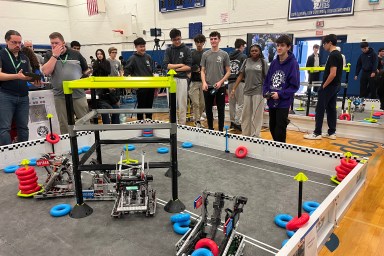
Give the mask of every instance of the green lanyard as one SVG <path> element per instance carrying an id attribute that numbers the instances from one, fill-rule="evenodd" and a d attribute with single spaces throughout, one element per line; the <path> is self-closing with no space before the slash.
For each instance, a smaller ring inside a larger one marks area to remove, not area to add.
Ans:
<path id="1" fill-rule="evenodd" d="M 15 69 L 16 75 L 18 72 L 18 70 L 16 70 L 20 67 L 21 63 L 21 59 L 20 61 L 16 66 L 15 63 L 10 53 L 6 47 L 5 50 L 6 50 L 11 61 L 13 66 Z"/>
<path id="2" fill-rule="evenodd" d="M 68 54 L 68 52 L 65 56 L 65 58 L 63 61 L 59 56 L 58 60 L 59 59 L 63 65 L 67 62 Z"/>

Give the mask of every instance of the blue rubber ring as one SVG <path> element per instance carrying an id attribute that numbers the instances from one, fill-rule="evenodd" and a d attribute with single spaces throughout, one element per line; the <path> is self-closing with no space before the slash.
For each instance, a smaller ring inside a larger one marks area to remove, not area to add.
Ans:
<path id="1" fill-rule="evenodd" d="M 189 148 L 193 147 L 193 144 L 190 142 L 184 142 L 182 145 L 183 148 Z"/>
<path id="2" fill-rule="evenodd" d="M 79 156 L 80 154 L 84 153 L 81 147 L 80 149 L 79 147 L 78 152 Z"/>
<path id="3" fill-rule="evenodd" d="M 315 210 L 319 207 L 320 204 L 318 202 L 312 201 L 305 201 L 302 206 L 305 212 L 309 213 Z"/>
<path id="4" fill-rule="evenodd" d="M 182 235 L 183 235 L 188 232 L 189 228 L 189 224 L 192 222 L 189 220 L 182 222 L 177 222 L 173 224 L 173 228 L 175 233 Z"/>
<path id="5" fill-rule="evenodd" d="M 153 137 L 153 134 L 142 134 L 143 137 Z"/>
<path id="6" fill-rule="evenodd" d="M 293 217 L 287 214 L 279 214 L 275 216 L 274 221 L 276 225 L 280 227 L 285 229 L 288 222 L 293 219 Z"/>
<path id="7" fill-rule="evenodd" d="M 169 152 L 169 149 L 165 147 L 159 147 L 157 150 L 157 152 L 161 154 L 165 154 Z"/>
<path id="8" fill-rule="evenodd" d="M 7 173 L 13 173 L 20 167 L 17 165 L 8 165 L 10 166 L 6 166 L 4 169 L 4 172 Z"/>
<path id="9" fill-rule="evenodd" d="M 82 148 L 81 146 L 82 153 L 86 153 L 88 151 L 90 151 L 88 150 L 92 147 L 88 146 L 83 146 Z"/>
<path id="10" fill-rule="evenodd" d="M 137 148 L 133 145 L 129 144 L 128 147 L 128 151 L 132 151 L 136 149 Z M 126 145 L 125 144 L 123 148 L 125 152 L 127 149 Z"/>
<path id="11" fill-rule="evenodd" d="M 37 159 L 35 158 L 30 158 L 29 160 L 29 164 L 27 165 L 32 166 L 36 166 L 36 163 Z"/>
<path id="12" fill-rule="evenodd" d="M 294 235 L 296 231 L 291 231 L 287 230 L 286 232 L 288 237 L 290 238 Z"/>
<path id="13" fill-rule="evenodd" d="M 290 239 L 285 239 L 282 243 L 282 247 L 284 247 L 284 246 L 289 240 Z"/>
<path id="14" fill-rule="evenodd" d="M 153 129 L 143 129 L 143 132 L 153 132 Z"/>
<path id="15" fill-rule="evenodd" d="M 180 213 L 178 214 L 172 215 L 170 218 L 171 222 L 175 223 L 176 222 L 184 222 L 190 220 L 191 216 L 191 215 L 187 213 L 186 214 L 182 214 Z"/>
<path id="16" fill-rule="evenodd" d="M 50 212 L 51 216 L 56 217 L 61 217 L 66 215 L 70 212 L 72 208 L 71 205 L 67 204 L 59 204 L 51 208 Z"/>
<path id="17" fill-rule="evenodd" d="M 124 101 L 127 103 L 132 103 L 136 102 L 136 99 L 132 98 L 129 98 Z"/>
<path id="18" fill-rule="evenodd" d="M 205 248 L 200 248 L 196 250 L 190 255 L 193 256 L 213 256 L 213 254 L 209 249 Z"/>

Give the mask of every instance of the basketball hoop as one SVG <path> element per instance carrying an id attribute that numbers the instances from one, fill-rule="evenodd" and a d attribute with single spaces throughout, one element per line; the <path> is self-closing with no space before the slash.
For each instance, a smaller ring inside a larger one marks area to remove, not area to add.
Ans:
<path id="1" fill-rule="evenodd" d="M 124 34 L 124 30 L 120 29 L 115 29 L 111 31 L 116 32 L 117 32 L 121 34 Z"/>

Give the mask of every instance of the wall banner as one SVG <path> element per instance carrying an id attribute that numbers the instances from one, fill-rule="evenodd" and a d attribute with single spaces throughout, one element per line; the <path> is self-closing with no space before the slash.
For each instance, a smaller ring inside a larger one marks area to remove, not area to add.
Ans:
<path id="1" fill-rule="evenodd" d="M 289 0 L 288 20 L 294 20 L 315 18 L 324 17 L 352 15 L 354 14 L 354 4 L 355 0 Z"/>

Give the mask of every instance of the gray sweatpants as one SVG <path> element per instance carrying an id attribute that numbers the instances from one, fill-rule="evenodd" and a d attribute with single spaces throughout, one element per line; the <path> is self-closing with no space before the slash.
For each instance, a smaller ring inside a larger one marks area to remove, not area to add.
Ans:
<path id="1" fill-rule="evenodd" d="M 196 81 L 191 83 L 189 91 L 189 96 L 191 100 L 192 104 L 194 119 L 195 123 L 197 121 L 200 121 L 201 116 L 205 108 L 204 96 L 203 93 L 202 86 L 202 82 L 198 82 Z"/>
<path id="2" fill-rule="evenodd" d="M 242 82 L 240 82 L 235 92 L 235 93 L 234 97 L 229 97 L 229 106 L 230 122 L 240 125 L 242 124 L 242 115 L 244 100 L 244 85 L 246 85 Z M 228 89 L 229 95 L 232 91 L 235 83 L 229 83 L 228 85 Z"/>
<path id="3" fill-rule="evenodd" d="M 253 96 L 244 95 L 244 106 L 242 114 L 242 135 L 247 136 L 258 137 L 259 139 L 263 121 L 263 115 L 265 102 L 263 97 L 260 93 L 260 95 L 251 95 Z"/>

